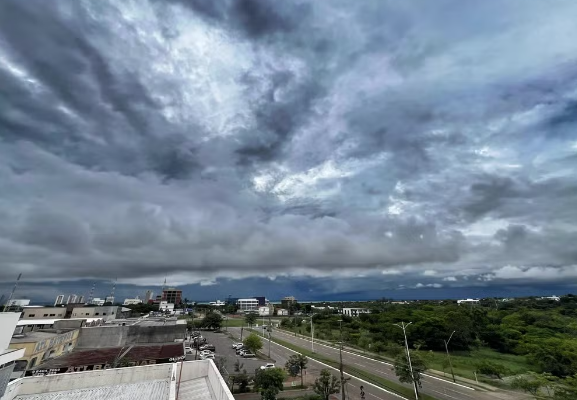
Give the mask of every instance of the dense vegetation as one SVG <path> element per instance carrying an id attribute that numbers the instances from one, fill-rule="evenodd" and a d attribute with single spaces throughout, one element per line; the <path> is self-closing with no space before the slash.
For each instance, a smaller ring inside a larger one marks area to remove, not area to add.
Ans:
<path id="1" fill-rule="evenodd" d="M 338 320 L 343 319 L 342 330 L 343 338 L 348 344 L 393 358 L 402 353 L 403 331 L 394 325 L 402 321 L 412 322 L 407 331 L 409 346 L 442 359 L 444 364 L 445 341 L 455 332 L 449 344 L 449 350 L 457 357 L 475 353 L 475 371 L 498 378 L 518 373 L 531 371 L 548 376 L 550 380 L 575 376 L 577 371 L 577 295 L 562 296 L 561 301 L 551 301 L 528 298 L 506 301 L 493 300 L 477 305 L 458 305 L 454 302 L 417 302 L 405 304 L 392 304 L 386 301 L 372 302 L 368 307 L 372 313 L 362 314 L 357 318 L 336 315 L 328 311 L 314 315 L 313 319 L 316 339 L 338 340 L 340 334 Z M 300 317 L 283 320 L 283 326 L 304 334 L 310 334 L 310 325 Z M 511 359 L 528 367 L 523 371 L 515 370 Z M 476 355 L 488 355 L 487 359 Z"/>

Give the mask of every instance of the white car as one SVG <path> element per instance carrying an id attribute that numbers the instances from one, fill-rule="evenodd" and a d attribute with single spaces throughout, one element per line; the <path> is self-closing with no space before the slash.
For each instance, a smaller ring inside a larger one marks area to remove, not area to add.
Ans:
<path id="1" fill-rule="evenodd" d="M 273 363 L 268 363 L 265 365 L 260 367 L 261 370 L 270 369 L 275 368 L 275 364 Z"/>
<path id="2" fill-rule="evenodd" d="M 191 347 L 187 346 L 185 346 L 185 354 L 191 354 L 193 353 L 193 349 Z"/>
<path id="3" fill-rule="evenodd" d="M 205 355 L 209 355 L 214 353 L 209 350 L 203 350 L 199 353 L 201 356 Z"/>
<path id="4" fill-rule="evenodd" d="M 234 343 L 232 346 L 232 348 L 236 349 L 243 346 L 243 343 Z"/>
<path id="5" fill-rule="evenodd" d="M 214 359 L 215 358 L 214 354 L 208 354 L 204 355 L 201 355 L 200 358 L 202 360 L 210 359 Z"/>

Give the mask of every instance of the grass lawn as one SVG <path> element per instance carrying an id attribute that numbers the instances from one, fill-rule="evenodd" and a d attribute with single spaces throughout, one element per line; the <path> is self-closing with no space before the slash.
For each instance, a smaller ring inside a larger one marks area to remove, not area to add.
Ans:
<path id="1" fill-rule="evenodd" d="M 461 376 L 466 378 L 475 379 L 474 374 L 477 365 L 483 361 L 488 361 L 502 365 L 510 371 L 506 375 L 515 375 L 525 373 L 529 371 L 535 371 L 535 367 L 528 362 L 526 357 L 517 355 L 508 354 L 504 354 L 488 348 L 482 348 L 468 352 L 451 352 L 451 359 L 455 375 Z M 450 369 L 445 363 L 445 367 L 442 366 L 447 358 L 445 352 L 435 352 L 433 360 L 430 364 L 430 368 L 446 372 L 447 376 L 450 376 Z"/>

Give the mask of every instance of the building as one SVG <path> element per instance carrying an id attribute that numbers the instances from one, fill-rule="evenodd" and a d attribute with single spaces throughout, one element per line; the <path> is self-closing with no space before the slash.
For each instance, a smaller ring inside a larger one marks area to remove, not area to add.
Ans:
<path id="1" fill-rule="evenodd" d="M 54 306 L 62 305 L 64 302 L 64 295 L 62 294 L 57 296 L 55 302 L 54 301 Z"/>
<path id="2" fill-rule="evenodd" d="M 120 318 L 121 316 L 122 308 L 118 306 L 111 306 L 89 307 L 84 307 L 75 307 L 72 311 L 72 318 L 101 318 L 105 321 L 112 319 Z"/>
<path id="3" fill-rule="evenodd" d="M 288 316 L 289 314 L 289 310 L 280 308 L 278 310 L 277 308 L 277 312 L 276 310 L 278 316 Z"/>
<path id="4" fill-rule="evenodd" d="M 540 297 L 539 300 L 547 300 L 556 301 L 560 301 L 560 297 L 558 296 L 554 296 L 555 295 L 551 296 L 545 297 Z"/>
<path id="5" fill-rule="evenodd" d="M 138 296 L 132 299 L 129 298 L 125 299 L 123 305 L 131 305 L 142 304 L 143 302 Z"/>
<path id="6" fill-rule="evenodd" d="M 113 296 L 107 296 L 105 299 L 105 304 L 108 303 L 112 305 L 115 301 L 115 297 Z"/>
<path id="7" fill-rule="evenodd" d="M 78 303 L 84 304 L 85 303 L 85 299 L 84 296 L 79 296 L 77 300 L 77 304 Z"/>
<path id="8" fill-rule="evenodd" d="M 7 388 L 4 400 L 18 400 L 26 398 L 33 398 L 37 400 L 90 398 L 109 399 L 168 400 L 184 399 L 205 400 L 235 400 L 215 365 L 211 360 L 199 360 L 201 361 L 175 362 L 165 364 L 138 366 L 113 369 L 67 373 L 55 375 L 50 370 L 46 371 L 47 376 L 36 376 L 24 378 L 11 382 Z"/>
<path id="9" fill-rule="evenodd" d="M 153 299 L 154 294 L 151 290 L 147 290 L 144 297 L 144 302 L 147 303 L 151 300 Z"/>
<path id="10" fill-rule="evenodd" d="M 69 295 L 67 299 L 66 304 L 70 304 L 75 303 L 77 302 L 78 296 L 75 294 L 71 294 L 73 295 Z"/>
<path id="11" fill-rule="evenodd" d="M 34 319 L 65 318 L 66 311 L 66 307 L 46 307 L 28 306 L 24 308 L 20 319 Z"/>
<path id="12" fill-rule="evenodd" d="M 11 299 L 8 305 L 10 307 L 22 307 L 27 306 L 29 305 L 31 300 L 29 299 Z"/>
<path id="13" fill-rule="evenodd" d="M 89 304 L 91 305 L 102 306 L 105 304 L 105 300 L 100 298 L 93 298 L 90 302 Z"/>
<path id="14" fill-rule="evenodd" d="M 268 305 L 266 306 L 262 306 L 258 308 L 258 312 L 259 316 L 268 316 L 273 314 L 274 308 L 272 305 Z"/>
<path id="15" fill-rule="evenodd" d="M 15 361 L 23 356 L 25 352 L 23 349 L 15 349 L 9 348 L 10 342 L 12 336 L 19 318 L 19 313 L 0 313 L 0 397 L 2 397 L 15 367 Z"/>
<path id="16" fill-rule="evenodd" d="M 240 312 L 258 312 L 259 305 L 259 300 L 255 298 L 242 298 L 237 300 L 237 304 Z"/>
<path id="17" fill-rule="evenodd" d="M 175 304 L 166 302 L 167 301 L 161 301 L 159 304 L 159 311 L 170 312 L 174 312 L 174 310 Z"/>
<path id="18" fill-rule="evenodd" d="M 162 296 L 162 301 L 166 301 L 167 303 L 171 303 L 177 305 L 181 304 L 182 302 L 182 290 L 179 290 L 175 288 L 169 288 L 167 289 L 163 289 Z"/>
<path id="19" fill-rule="evenodd" d="M 281 307 L 286 309 L 290 309 L 292 305 L 296 304 L 297 303 L 297 299 L 293 296 L 285 296 L 281 301 Z"/>
<path id="20" fill-rule="evenodd" d="M 14 370 L 10 379 L 14 379 L 23 377 L 26 371 L 49 359 L 60 356 L 70 351 L 75 347 L 80 329 L 71 329 L 64 333 L 59 329 L 51 329 L 53 330 L 34 331 L 13 335 L 9 347 L 13 349 L 24 349 L 24 355 L 16 361 Z"/>
<path id="21" fill-rule="evenodd" d="M 359 316 L 361 314 L 367 314 L 371 312 L 367 309 L 363 308 L 344 308 L 341 310 L 341 314 L 346 316 L 355 317 Z"/>
<path id="22" fill-rule="evenodd" d="M 209 302 L 209 305 L 218 307 L 226 305 L 226 303 L 224 301 L 218 300 L 214 302 Z"/>
<path id="23" fill-rule="evenodd" d="M 66 329 L 75 327 L 94 326 L 98 326 L 103 324 L 104 320 L 100 318 L 90 318 L 86 319 L 39 319 L 19 320 L 13 334 L 20 334 L 34 331 L 54 329 Z"/>
<path id="24" fill-rule="evenodd" d="M 463 304 L 479 304 L 480 300 L 478 299 L 464 299 L 460 300 L 457 300 L 457 303 L 458 305 Z"/>

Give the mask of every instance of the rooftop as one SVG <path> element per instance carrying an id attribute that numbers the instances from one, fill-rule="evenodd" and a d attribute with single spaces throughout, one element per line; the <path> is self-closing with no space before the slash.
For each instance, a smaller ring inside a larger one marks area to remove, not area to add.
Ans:
<path id="1" fill-rule="evenodd" d="M 33 332 L 28 332 L 24 334 L 17 335 L 12 337 L 11 343 L 26 343 L 35 342 L 51 338 L 59 335 L 63 333 L 48 332 L 32 331 Z"/>
<path id="2" fill-rule="evenodd" d="M 129 345 L 122 347 L 115 347 L 88 349 L 76 349 L 69 353 L 60 357 L 48 360 L 34 369 L 55 369 L 91 365 L 98 365 L 111 363 L 120 354 L 129 349 Z M 128 360 L 132 362 L 147 360 L 161 360 L 181 357 L 184 356 L 184 348 L 182 343 L 169 343 L 171 344 L 149 345 L 135 345 L 123 356 Z"/>
<path id="3" fill-rule="evenodd" d="M 178 397 L 195 400 L 234 400 L 226 384 L 211 360 L 185 362 L 122 368 L 51 375 L 18 379 L 9 384 L 3 400 L 69 400 L 83 398 L 108 400 L 113 399 L 138 400 L 175 400 L 178 392 Z"/>

